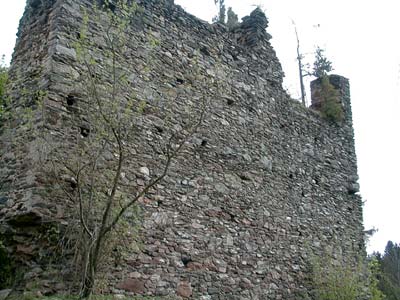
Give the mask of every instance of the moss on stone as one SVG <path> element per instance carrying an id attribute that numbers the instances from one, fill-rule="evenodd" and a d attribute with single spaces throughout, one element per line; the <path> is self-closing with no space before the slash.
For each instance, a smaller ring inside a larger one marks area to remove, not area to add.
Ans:
<path id="1" fill-rule="evenodd" d="M 331 121 L 338 122 L 342 121 L 344 119 L 344 115 L 343 108 L 340 101 L 339 97 L 339 93 L 332 84 L 331 84 L 327 75 L 323 75 L 321 83 L 321 96 L 322 100 L 321 107 L 321 113 L 324 118 Z"/>

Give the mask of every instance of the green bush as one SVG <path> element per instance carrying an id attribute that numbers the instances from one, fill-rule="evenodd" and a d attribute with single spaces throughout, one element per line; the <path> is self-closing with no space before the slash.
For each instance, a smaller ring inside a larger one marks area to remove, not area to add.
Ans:
<path id="1" fill-rule="evenodd" d="M 342 105 L 340 101 L 339 93 L 329 81 L 329 77 L 326 75 L 321 76 L 321 88 L 320 92 L 321 102 L 321 113 L 324 118 L 336 122 L 341 122 L 344 118 L 344 113 Z"/>
<path id="2" fill-rule="evenodd" d="M 386 295 L 379 289 L 379 280 L 382 276 L 382 274 L 380 268 L 380 264 L 377 258 L 376 257 L 372 257 L 369 261 L 368 265 L 370 273 L 369 285 L 369 289 L 371 297 L 371 300 L 378 300 L 387 299 Z"/>
<path id="3" fill-rule="evenodd" d="M 4 110 L 4 108 L 6 101 L 6 86 L 8 79 L 8 69 L 5 65 L 4 60 L 4 55 L 0 63 L 0 121 Z"/>
<path id="4" fill-rule="evenodd" d="M 378 282 L 376 278 L 377 266 L 375 262 L 369 262 L 368 266 L 364 265 L 361 260 L 356 266 L 351 266 L 343 262 L 333 261 L 331 259 L 324 257 L 325 264 L 321 264 L 321 260 L 316 259 L 312 262 L 312 283 L 313 289 L 312 291 L 313 299 L 318 300 L 361 300 L 365 299 L 376 300 L 384 300 L 385 296 L 378 288 Z"/>
<path id="5" fill-rule="evenodd" d="M 363 284 L 359 274 L 351 268 L 346 266 L 329 264 L 328 266 L 323 266 L 319 263 L 315 263 L 313 267 L 313 294 L 316 300 L 359 300 L 362 293 Z"/>

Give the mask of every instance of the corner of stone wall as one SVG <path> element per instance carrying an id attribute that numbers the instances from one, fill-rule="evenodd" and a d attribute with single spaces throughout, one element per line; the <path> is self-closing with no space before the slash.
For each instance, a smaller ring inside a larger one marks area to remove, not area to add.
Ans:
<path id="1" fill-rule="evenodd" d="M 329 81 L 332 86 L 338 91 L 339 95 L 339 100 L 341 104 L 343 109 L 345 122 L 350 122 L 351 125 L 352 123 L 351 98 L 350 95 L 350 86 L 349 79 L 345 77 L 340 75 L 332 74 L 333 75 L 328 75 Z M 311 108 L 318 111 L 321 111 L 321 107 L 324 100 L 320 97 L 321 84 L 322 80 L 321 78 L 317 78 L 310 83 L 311 95 Z"/>

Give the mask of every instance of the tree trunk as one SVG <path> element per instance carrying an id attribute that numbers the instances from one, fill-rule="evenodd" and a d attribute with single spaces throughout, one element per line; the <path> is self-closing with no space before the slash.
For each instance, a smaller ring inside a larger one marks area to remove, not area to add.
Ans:
<path id="1" fill-rule="evenodd" d="M 93 252 L 94 251 L 90 250 L 91 251 L 88 258 L 87 267 L 87 271 L 83 274 L 82 283 L 83 284 L 80 295 L 80 299 L 91 299 L 93 292 L 95 284 L 95 270 L 93 264 L 94 263 L 93 258 Z"/>
<path id="2" fill-rule="evenodd" d="M 99 260 L 99 256 L 101 251 L 102 242 L 104 238 L 106 233 L 100 232 L 95 241 L 93 246 L 91 246 L 89 250 L 89 255 L 87 263 L 87 271 L 84 275 L 84 278 L 82 279 L 83 285 L 80 297 L 82 299 L 90 299 L 93 293 L 95 286 L 96 276 L 98 265 Z"/>
<path id="3" fill-rule="evenodd" d="M 299 38 L 296 25 L 295 24 L 293 20 L 292 21 L 292 22 L 294 26 L 297 43 L 297 56 L 299 72 L 299 76 L 301 92 L 301 98 L 303 106 L 306 106 L 306 97 L 305 93 L 303 69 L 302 58 L 303 58 L 300 51 L 300 45 Z"/>
<path id="4" fill-rule="evenodd" d="M 85 279 L 83 288 L 81 292 L 80 299 L 88 299 L 90 300 L 93 293 L 94 283 L 94 278 L 92 278 L 92 275 L 88 275 Z"/>

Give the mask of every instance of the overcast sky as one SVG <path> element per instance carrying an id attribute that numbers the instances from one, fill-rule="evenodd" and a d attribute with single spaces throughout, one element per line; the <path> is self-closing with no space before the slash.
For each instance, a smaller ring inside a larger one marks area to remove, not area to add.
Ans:
<path id="1" fill-rule="evenodd" d="M 292 20 L 297 24 L 302 50 L 311 63 L 313 59 L 312 53 L 317 45 L 326 49 L 326 54 L 333 63 L 334 73 L 342 75 L 350 79 L 357 154 L 362 197 L 365 202 L 364 211 L 364 222 L 366 230 L 375 227 L 379 230 L 372 238 L 368 247 L 369 252 L 374 250 L 383 251 L 388 240 L 400 243 L 400 216 L 400 197 L 397 190 L 400 177 L 400 144 L 399 140 L 400 118 L 400 40 L 397 32 L 400 28 L 400 4 L 398 0 L 385 0 L 381 1 L 369 0 L 358 1 L 340 0 L 333 1 L 309 0 L 226 0 L 226 5 L 231 6 L 240 17 L 249 14 L 257 5 L 261 5 L 270 21 L 268 31 L 273 36 L 272 43 L 287 75 L 284 84 L 294 98 L 299 98 L 296 58 L 296 43 Z M 0 0 L 0 55 L 5 54 L 7 63 L 11 56 L 19 20 L 23 12 L 25 0 Z M 216 12 L 214 0 L 174 0 L 188 11 L 202 19 L 209 21 Z"/>

